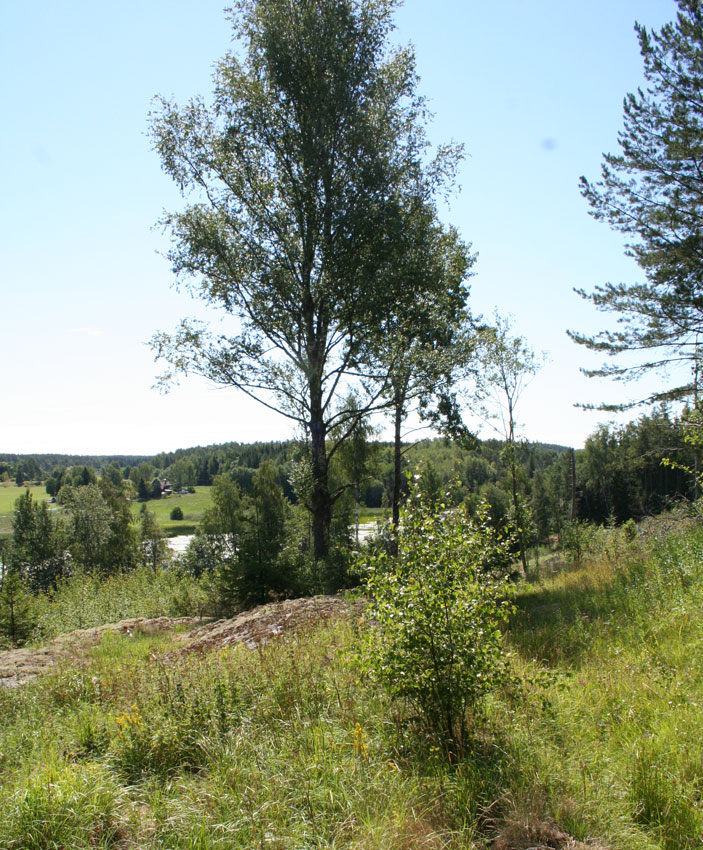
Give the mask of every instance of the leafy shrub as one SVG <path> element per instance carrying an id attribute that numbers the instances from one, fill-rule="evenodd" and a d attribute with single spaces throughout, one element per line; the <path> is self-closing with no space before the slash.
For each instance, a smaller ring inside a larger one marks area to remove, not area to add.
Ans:
<path id="1" fill-rule="evenodd" d="M 180 506 L 176 506 L 171 510 L 170 515 L 170 519 L 176 521 L 183 520 L 184 517 L 182 509 Z"/>
<path id="2" fill-rule="evenodd" d="M 631 518 L 624 523 L 622 528 L 624 536 L 629 543 L 635 542 L 638 532 L 636 522 Z"/>
<path id="3" fill-rule="evenodd" d="M 580 563 L 583 556 L 593 541 L 595 532 L 594 527 L 585 522 L 575 520 L 564 524 L 559 534 L 559 539 L 560 545 L 570 556 L 575 563 Z"/>
<path id="4" fill-rule="evenodd" d="M 443 504 L 432 510 L 417 493 L 412 495 L 401 522 L 397 558 L 382 553 L 369 556 L 365 565 L 367 590 L 371 601 L 371 614 L 379 629 L 372 629 L 364 651 L 369 671 L 394 697 L 401 698 L 417 711 L 450 756 L 461 753 L 465 748 L 468 712 L 480 713 L 483 697 L 501 678 L 505 668 L 500 627 L 511 609 L 505 598 L 508 590 L 504 573 L 509 564 L 508 541 L 491 527 L 485 505 L 473 517 L 464 506 L 447 510 Z"/>

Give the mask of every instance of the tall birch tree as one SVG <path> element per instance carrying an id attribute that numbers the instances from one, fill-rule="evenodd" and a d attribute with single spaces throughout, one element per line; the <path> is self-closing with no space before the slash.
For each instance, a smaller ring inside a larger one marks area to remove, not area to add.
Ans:
<path id="1" fill-rule="evenodd" d="M 396 0 L 238 0 L 230 13 L 239 54 L 230 53 L 215 67 L 213 104 L 195 98 L 181 108 L 161 98 L 151 118 L 151 133 L 164 169 L 193 201 L 182 211 L 165 215 L 164 223 L 173 238 L 170 256 L 174 272 L 196 298 L 219 310 L 226 322 L 217 334 L 202 323 L 187 319 L 173 332 L 156 334 L 152 341 L 157 357 L 167 361 L 166 382 L 179 374 L 193 373 L 244 392 L 298 424 L 309 440 L 311 488 L 308 505 L 312 515 L 314 555 L 319 561 L 328 554 L 334 494 L 330 492 L 328 472 L 331 457 L 364 416 L 385 403 L 386 378 L 367 380 L 358 370 L 385 314 L 401 294 L 384 283 L 402 225 L 402 189 L 421 166 L 426 144 L 422 129 L 424 108 L 417 95 L 413 51 L 388 47 Z M 339 402 L 353 384 L 361 403 L 354 411 Z"/>

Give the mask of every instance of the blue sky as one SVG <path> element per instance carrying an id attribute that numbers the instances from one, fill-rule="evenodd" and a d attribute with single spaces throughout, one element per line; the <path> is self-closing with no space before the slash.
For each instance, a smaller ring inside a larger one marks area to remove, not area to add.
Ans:
<path id="1" fill-rule="evenodd" d="M 145 343 L 156 330 L 167 330 L 195 309 L 187 295 L 174 291 L 168 263 L 158 253 L 168 242 L 154 226 L 163 209 L 177 208 L 181 198 L 161 169 L 146 133 L 150 100 L 158 93 L 183 102 L 195 94 L 209 95 L 212 64 L 230 48 L 230 30 L 220 1 L 148 0 L 106 4 L 74 0 L 0 3 L 0 94 L 4 129 L 0 136 L 0 222 L 1 386 L 0 452 L 147 453 L 232 440 L 283 439 L 291 435 L 286 421 L 229 391 L 192 378 L 164 397 L 151 388 L 159 369 Z M 675 16 L 674 0 L 592 0 L 588 4 L 551 0 L 504 0 L 500 5 L 456 0 L 408 0 L 397 14 L 396 41 L 414 43 L 421 89 L 435 114 L 430 139 L 465 143 L 467 155 L 461 173 L 462 191 L 446 214 L 479 254 L 471 301 L 474 312 L 512 314 L 515 328 L 535 349 L 549 352 L 549 362 L 523 395 L 517 412 L 527 438 L 578 446 L 605 416 L 574 409 L 574 402 L 619 400 L 644 394 L 647 388 L 587 380 L 578 369 L 599 362 L 569 341 L 565 329 L 593 332 L 609 321 L 572 292 L 609 281 L 636 281 L 639 270 L 623 254 L 621 237 L 591 219 L 577 188 L 580 175 L 597 178 L 603 151 L 615 150 L 624 94 L 642 84 L 642 68 L 633 26 L 635 20 L 655 28 Z"/>

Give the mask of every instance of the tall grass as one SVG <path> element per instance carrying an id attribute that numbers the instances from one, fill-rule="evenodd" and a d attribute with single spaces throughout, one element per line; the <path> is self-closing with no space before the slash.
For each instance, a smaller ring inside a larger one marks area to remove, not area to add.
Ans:
<path id="1" fill-rule="evenodd" d="M 703 675 L 698 655 L 703 643 L 703 529 L 692 527 L 661 536 L 654 533 L 645 540 L 629 540 L 621 530 L 601 531 L 582 567 L 525 590 L 517 602 L 520 610 L 509 637 L 518 654 L 517 665 L 526 680 L 550 682 L 546 690 L 534 685 L 527 693 L 532 705 L 509 716 L 515 798 L 543 796 L 554 816 L 579 838 L 598 836 L 617 848 L 697 848 L 703 846 Z"/>
<path id="2" fill-rule="evenodd" d="M 196 579 L 173 569 L 155 570 L 149 567 L 140 567 L 135 570 L 104 577 L 94 573 L 80 571 L 60 582 L 55 591 L 37 595 L 33 601 L 31 614 L 34 624 L 34 640 L 48 639 L 72 630 L 89 628 L 133 617 L 184 616 L 205 616 L 212 608 L 213 591 L 207 577 Z"/>
<path id="3" fill-rule="evenodd" d="M 92 653 L 89 665 L 79 670 L 67 668 L 14 692 L 0 691 L 0 711 L 10 719 L 0 733 L 5 806 L 0 807 L 0 847 L 24 847 L 19 836 L 30 829 L 31 813 L 53 830 L 40 846 L 89 847 L 102 826 L 88 827 L 95 820 L 92 791 L 82 778 L 89 767 L 106 780 L 106 815 L 113 833 L 129 846 L 175 848 L 288 847 L 429 848 L 470 847 L 470 829 L 443 804 L 444 794 L 471 796 L 459 780 L 453 783 L 442 773 L 440 759 L 415 765 L 400 741 L 388 704 L 360 681 L 352 650 L 358 638 L 354 623 L 343 622 L 254 651 L 238 648 L 207 656 L 168 656 L 162 638 L 111 636 Z M 73 813 L 69 825 L 55 824 L 48 814 L 56 780 L 35 779 L 41 763 L 58 764 Z M 49 714 L 57 719 L 43 735 L 25 734 Z M 30 808 L 20 803 L 29 788 L 37 799 Z"/>
<path id="4" fill-rule="evenodd" d="M 581 565 L 519 589 L 518 610 L 504 638 L 513 658 L 512 683 L 490 699 L 486 722 L 477 725 L 462 761 L 450 767 L 416 715 L 371 687 L 356 658 L 362 629 L 374 627 L 351 618 L 285 637 L 253 651 L 239 646 L 208 654 L 186 654 L 166 636 L 106 636 L 79 665 L 69 663 L 20 688 L 0 690 L 0 847 L 17 848 L 268 848 L 447 849 L 566 847 L 567 833 L 593 847 L 623 850 L 690 850 L 703 846 L 703 579 L 703 532 L 695 527 L 671 535 L 628 538 L 621 530 L 599 531 Z"/>
<path id="5" fill-rule="evenodd" d="M 109 848 L 118 846 L 121 835 L 121 826 L 118 814 L 123 791 L 105 767 L 96 763 L 72 764 L 56 758 L 49 763 L 38 766 L 34 772 L 23 778 L 10 793 L 5 788 L 0 794 L 3 809 L 8 809 L 13 813 L 11 818 L 0 818 L 0 846 L 9 850 L 47 850 L 51 848 L 69 848 L 88 847 Z"/>

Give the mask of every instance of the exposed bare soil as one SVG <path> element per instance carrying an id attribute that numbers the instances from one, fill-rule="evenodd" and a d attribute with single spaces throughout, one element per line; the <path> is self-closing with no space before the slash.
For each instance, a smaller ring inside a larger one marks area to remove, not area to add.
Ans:
<path id="1" fill-rule="evenodd" d="M 196 625 L 201 621 L 196 618 L 176 618 L 161 617 L 153 619 L 139 618 L 127 619 L 118 622 L 84 630 L 76 630 L 62 635 L 43 646 L 38 648 L 23 648 L 0 651 L 0 686 L 15 686 L 36 676 L 54 665 L 60 659 L 81 657 L 89 647 L 96 645 L 106 633 L 121 633 L 127 635 L 138 633 L 151 634 L 173 630 L 178 627 Z"/>
<path id="2" fill-rule="evenodd" d="M 177 639 L 183 643 L 185 651 L 203 651 L 243 643 L 251 649 L 278 636 L 316 624 L 331 617 L 349 613 L 357 606 L 338 596 L 317 596 L 268 604 L 242 613 L 231 619 L 218 621 L 179 635 Z"/>
<path id="3" fill-rule="evenodd" d="M 39 648 L 25 648 L 0 651 L 0 686 L 12 687 L 33 678 L 51 667 L 60 659 L 81 658 L 87 649 L 97 644 L 106 633 L 143 634 L 172 631 L 177 628 L 192 627 L 188 630 L 173 637 L 182 651 L 196 651 L 211 650 L 242 642 L 251 649 L 279 635 L 317 623 L 332 616 L 350 612 L 354 606 L 338 596 L 318 596 L 267 604 L 242 613 L 231 619 L 221 620 L 203 626 L 198 618 L 136 618 L 85 630 L 77 630 L 63 635 Z"/>

